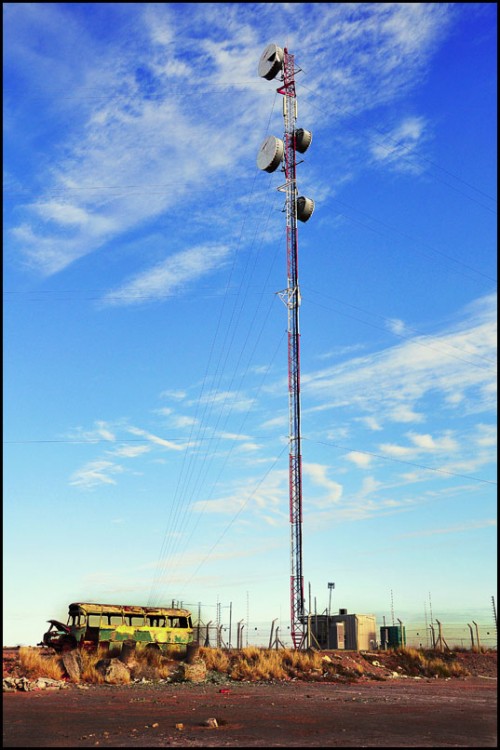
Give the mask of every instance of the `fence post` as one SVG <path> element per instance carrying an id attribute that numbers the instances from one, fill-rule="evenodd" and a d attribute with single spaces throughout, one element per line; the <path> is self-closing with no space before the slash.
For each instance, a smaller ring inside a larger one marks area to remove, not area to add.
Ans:
<path id="1" fill-rule="evenodd" d="M 241 650 L 243 646 L 242 642 L 242 638 L 243 628 L 242 624 L 244 621 L 243 619 L 237 622 L 237 650 Z"/>
<path id="2" fill-rule="evenodd" d="M 471 650 L 474 650 L 474 638 L 473 634 L 472 625 L 471 626 L 468 622 L 469 631 L 470 629 L 471 645 Z"/>
<path id="3" fill-rule="evenodd" d="M 206 626 L 206 636 L 204 646 L 206 647 L 210 647 L 209 630 L 212 621 L 209 621 Z"/>
<path id="4" fill-rule="evenodd" d="M 276 618 L 272 621 L 271 628 L 269 644 L 269 649 L 273 648 L 272 647 L 273 639 L 274 625 L 278 618 Z"/>
<path id="5" fill-rule="evenodd" d="M 442 653 L 444 651 L 444 647 L 442 635 L 442 625 L 440 621 L 436 618 L 436 622 L 438 623 L 438 629 L 439 634 L 438 639 L 439 649 Z"/>
<path id="6" fill-rule="evenodd" d="M 440 651 L 442 652 L 446 649 L 450 650 L 450 649 L 446 641 L 443 636 L 442 629 L 442 625 L 440 621 L 436 618 L 436 622 L 438 623 L 439 629 L 439 635 L 438 642 L 440 647 Z"/>
<path id="7" fill-rule="evenodd" d="M 222 623 L 218 628 L 217 639 L 218 644 L 218 648 L 227 648 L 227 644 L 224 641 L 222 637 L 222 631 L 224 627 Z"/>
<path id="8" fill-rule="evenodd" d="M 478 651 L 480 651 L 480 647 L 479 632 L 478 626 L 476 622 L 474 621 L 472 621 L 475 627 L 476 633 L 476 640 Z"/>
<path id="9" fill-rule="evenodd" d="M 434 627 L 432 623 L 429 625 L 431 632 L 431 637 L 433 651 L 436 647 L 436 644 Z"/>

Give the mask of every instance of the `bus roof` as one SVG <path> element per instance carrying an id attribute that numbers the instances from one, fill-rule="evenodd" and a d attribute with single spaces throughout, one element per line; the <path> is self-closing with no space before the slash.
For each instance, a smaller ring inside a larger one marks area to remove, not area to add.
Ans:
<path id="1" fill-rule="evenodd" d="M 178 608 L 151 607 L 135 605 L 124 605 L 93 603 L 73 603 L 69 605 L 69 614 L 74 614 L 81 611 L 85 614 L 103 614 L 101 613 L 115 614 L 173 616 L 183 616 L 187 617 L 192 614 L 189 610 Z"/>

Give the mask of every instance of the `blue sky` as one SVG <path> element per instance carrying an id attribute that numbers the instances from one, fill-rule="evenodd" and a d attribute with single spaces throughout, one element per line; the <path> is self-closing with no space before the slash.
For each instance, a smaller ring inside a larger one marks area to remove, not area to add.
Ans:
<path id="1" fill-rule="evenodd" d="M 233 606 L 233 620 L 289 623 L 290 530 L 288 504 L 287 310 L 277 294 L 286 287 L 286 244 L 281 171 L 261 173 L 255 161 L 264 138 L 284 134 L 279 82 L 258 78 L 257 66 L 264 47 L 273 42 L 295 54 L 299 126 L 313 131 L 313 141 L 298 168 L 299 192 L 315 200 L 314 215 L 298 229 L 301 326 L 304 579 L 321 611 L 328 605 L 327 581 L 336 582 L 332 608 L 390 616 L 391 591 L 396 617 L 421 622 L 432 598 L 433 615 L 442 620 L 491 620 L 491 597 L 496 590 L 496 4 L 298 3 L 290 4 L 4 3 L 4 645 L 39 642 L 48 617 L 65 618 L 68 602 L 88 600 L 123 603 L 202 602 L 204 620 L 214 619 L 216 602 Z"/>

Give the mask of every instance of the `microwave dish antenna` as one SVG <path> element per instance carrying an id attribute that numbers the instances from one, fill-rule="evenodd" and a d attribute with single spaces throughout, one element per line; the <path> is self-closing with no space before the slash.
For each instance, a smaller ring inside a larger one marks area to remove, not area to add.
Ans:
<path id="1" fill-rule="evenodd" d="M 257 165 L 259 169 L 268 172 L 274 172 L 282 161 L 284 153 L 284 142 L 280 139 L 271 135 L 265 139 L 260 148 L 257 158 Z"/>
<path id="2" fill-rule="evenodd" d="M 298 197 L 296 202 L 297 208 L 297 218 L 304 223 L 312 216 L 314 209 L 315 204 L 313 200 L 303 196 Z"/>
<path id="3" fill-rule="evenodd" d="M 269 44 L 265 49 L 260 58 L 258 66 L 258 75 L 268 80 L 272 80 L 279 73 L 283 66 L 284 58 L 284 50 L 275 44 Z"/>
<path id="4" fill-rule="evenodd" d="M 312 135 L 311 131 L 300 128 L 295 131 L 296 145 L 296 150 L 300 153 L 305 153 L 309 147 L 312 141 Z"/>

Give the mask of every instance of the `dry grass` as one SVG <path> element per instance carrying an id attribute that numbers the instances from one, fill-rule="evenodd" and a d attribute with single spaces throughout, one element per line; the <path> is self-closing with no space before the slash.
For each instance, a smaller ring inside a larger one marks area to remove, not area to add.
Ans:
<path id="1" fill-rule="evenodd" d="M 155 680 L 168 678 L 171 674 L 171 666 L 173 657 L 177 655 L 173 653 L 166 655 L 155 649 L 138 649 L 135 653 L 134 661 L 130 665 L 132 674 L 134 679 L 138 679 Z"/>
<path id="2" fill-rule="evenodd" d="M 261 650 L 254 648 L 245 648 L 232 662 L 230 675 L 233 680 L 249 680 L 253 681 L 264 680 L 280 680 L 287 679 L 288 675 L 287 671 L 284 669 L 282 656 L 279 651 Z"/>
<path id="3" fill-rule="evenodd" d="M 290 650 L 292 649 L 274 650 L 255 647 L 248 647 L 236 652 L 228 653 L 220 649 L 208 648 L 200 648 L 200 655 L 209 671 L 216 671 L 226 675 L 235 680 L 259 681 L 264 680 L 288 680 L 300 676 L 313 678 L 326 672 L 331 673 L 336 672 L 335 667 L 332 663 L 326 664 L 320 653 Z"/>
<path id="4" fill-rule="evenodd" d="M 220 649 L 214 649 L 205 647 L 201 647 L 199 653 L 199 655 L 205 663 L 208 671 L 215 671 L 221 673 L 228 673 L 230 669 L 230 660 L 228 654 Z"/>
<path id="5" fill-rule="evenodd" d="M 44 655 L 39 649 L 30 647 L 21 647 L 19 650 L 20 665 L 26 676 L 30 679 L 36 679 L 39 677 L 45 677 L 57 680 L 61 680 L 65 673 L 63 666 L 62 668 L 60 657 Z"/>
<path id="6" fill-rule="evenodd" d="M 332 659 L 314 651 L 298 651 L 291 649 L 272 650 L 265 648 L 251 647 L 229 652 L 221 649 L 201 647 L 198 654 L 206 665 L 208 671 L 217 672 L 231 679 L 241 681 L 258 681 L 303 679 L 308 680 L 345 678 L 354 679 L 363 675 L 365 671 L 362 664 L 354 658 Z M 456 652 L 440 652 L 404 647 L 393 652 L 402 673 L 412 676 L 464 677 L 470 674 L 460 662 Z M 132 654 L 127 664 L 130 670 L 132 679 L 144 679 L 154 681 L 175 677 L 178 666 L 176 659 L 155 651 L 139 649 Z M 27 678 L 48 677 L 62 680 L 66 675 L 61 656 L 47 654 L 37 648 L 23 647 L 19 650 L 20 665 Z M 86 683 L 101 684 L 105 682 L 103 674 L 96 669 L 97 662 L 109 654 L 90 652 L 84 650 L 78 652 L 81 660 L 81 680 Z"/>
<path id="7" fill-rule="evenodd" d="M 132 679 L 143 679 L 155 681 L 161 679 L 166 679 L 171 675 L 172 667 L 172 663 L 174 654 L 168 656 L 155 649 L 136 649 L 126 663 L 130 670 Z M 100 653 L 83 651 L 82 654 L 82 681 L 100 684 L 104 683 L 104 676 L 96 668 L 96 664 L 100 659 L 112 656 L 119 659 L 119 653 L 112 655 L 101 651 Z"/>
<path id="8" fill-rule="evenodd" d="M 104 675 L 102 674 L 95 668 L 98 661 L 102 658 L 103 654 L 96 652 L 89 652 L 85 650 L 81 652 L 81 659 L 82 665 L 81 678 L 83 682 L 88 682 L 94 684 L 104 684 Z"/>
<path id="9" fill-rule="evenodd" d="M 469 674 L 468 670 L 458 662 L 453 652 L 447 652 L 437 656 L 435 652 L 430 652 L 426 653 L 415 648 L 403 647 L 394 652 L 400 657 L 401 665 L 406 673 L 416 676 L 456 677 L 465 676 Z"/>

